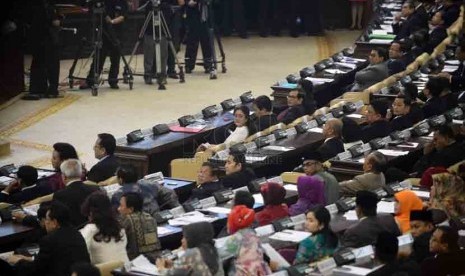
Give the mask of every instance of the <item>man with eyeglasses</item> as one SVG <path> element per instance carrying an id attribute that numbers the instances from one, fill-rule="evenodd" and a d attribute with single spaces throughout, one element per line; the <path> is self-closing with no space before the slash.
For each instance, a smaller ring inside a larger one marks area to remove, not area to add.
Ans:
<path id="1" fill-rule="evenodd" d="M 406 65 L 402 59 L 404 53 L 404 49 L 399 41 L 395 41 L 391 43 L 389 50 L 389 58 L 387 66 L 388 64 L 389 75 L 391 75 L 404 71 L 406 67 Z"/>
<path id="2" fill-rule="evenodd" d="M 386 79 L 389 75 L 387 63 L 388 57 L 388 53 L 386 49 L 378 47 L 372 50 L 369 56 L 370 65 L 356 73 L 355 78 L 354 84 L 351 89 L 351 91 L 362 91 L 366 89 L 372 85 Z"/>
<path id="3" fill-rule="evenodd" d="M 296 119 L 300 117 L 305 115 L 305 109 L 303 105 L 304 98 L 304 94 L 299 91 L 295 90 L 290 92 L 287 96 L 287 100 L 288 108 L 281 112 L 277 117 L 278 121 L 283 123 L 286 124 L 290 124 Z"/>
<path id="4" fill-rule="evenodd" d="M 317 160 L 305 159 L 303 162 L 303 170 L 306 175 L 311 176 L 315 176 L 320 177 L 323 182 L 324 182 L 326 203 L 329 204 L 335 203 L 340 197 L 339 194 L 339 184 L 336 178 L 331 174 L 325 170 L 323 164 Z"/>

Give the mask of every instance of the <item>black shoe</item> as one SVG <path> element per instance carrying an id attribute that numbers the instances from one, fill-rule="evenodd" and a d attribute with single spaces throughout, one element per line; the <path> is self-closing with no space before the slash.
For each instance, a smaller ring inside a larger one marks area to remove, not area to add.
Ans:
<path id="1" fill-rule="evenodd" d="M 26 95 L 21 98 L 23 100 L 40 100 L 40 95 L 43 95 L 41 94 L 34 94 L 30 93 Z"/>
<path id="2" fill-rule="evenodd" d="M 109 84 L 111 89 L 119 89 L 119 87 L 117 83 L 111 83 Z"/>
<path id="3" fill-rule="evenodd" d="M 170 78 L 175 79 L 179 79 L 179 77 L 177 73 L 175 72 L 171 73 L 169 73 L 166 75 Z"/>

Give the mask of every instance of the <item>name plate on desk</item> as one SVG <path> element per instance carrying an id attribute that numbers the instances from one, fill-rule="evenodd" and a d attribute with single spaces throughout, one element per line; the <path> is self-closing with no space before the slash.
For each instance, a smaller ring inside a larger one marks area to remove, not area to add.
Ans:
<path id="1" fill-rule="evenodd" d="M 347 198 L 340 199 L 336 202 L 336 206 L 337 206 L 339 211 L 341 212 L 345 212 L 355 208 L 356 203 L 355 202 L 355 197 L 351 197 Z"/>
<path id="2" fill-rule="evenodd" d="M 332 216 L 338 213 L 338 209 L 336 205 L 337 204 L 332 204 L 325 206 L 325 207 L 331 215 Z"/>
<path id="3" fill-rule="evenodd" d="M 303 228 L 302 226 L 305 224 L 306 220 L 306 216 L 305 214 L 301 214 L 296 216 L 291 217 L 291 221 L 293 222 L 295 228 Z"/>
<path id="4" fill-rule="evenodd" d="M 273 130 L 273 134 L 275 138 L 275 140 L 278 140 L 286 138 L 288 135 L 287 131 L 283 129 L 278 129 L 274 131 Z"/>
<path id="5" fill-rule="evenodd" d="M 257 138 L 256 137 L 255 141 L 254 141 L 257 147 L 257 148 L 261 148 L 262 147 L 270 144 L 270 141 L 268 136 L 262 136 Z M 273 137 L 274 139 L 274 136 Z"/>
<path id="6" fill-rule="evenodd" d="M 286 129 L 287 136 L 290 137 L 288 136 L 293 136 L 297 134 L 297 130 L 294 128 L 288 128 L 290 129 Z"/>
<path id="7" fill-rule="evenodd" d="M 323 125 L 328 120 L 332 118 L 334 118 L 332 113 L 329 113 L 325 115 L 320 115 L 315 118 L 317 123 L 319 124 L 317 125 Z"/>
<path id="8" fill-rule="evenodd" d="M 261 237 L 270 235 L 274 233 L 275 233 L 275 231 L 273 225 L 269 224 L 271 225 L 267 225 L 259 227 L 258 227 L 254 229 L 258 236 Z"/>
<path id="9" fill-rule="evenodd" d="M 266 136 L 268 143 L 270 143 L 276 141 L 276 138 L 274 134 L 270 134 Z"/>
<path id="10" fill-rule="evenodd" d="M 330 258 L 326 259 L 317 263 L 317 267 L 319 271 L 322 275 L 331 275 L 333 269 L 337 267 L 337 265 L 334 259 L 335 258 Z"/>
<path id="11" fill-rule="evenodd" d="M 366 246 L 354 249 L 353 248 L 353 252 L 355 256 L 355 262 L 358 264 L 369 262 L 374 254 L 373 246 L 372 245 L 368 245 Z"/>
<path id="12" fill-rule="evenodd" d="M 352 154 L 348 151 L 347 151 L 337 154 L 336 158 L 338 159 L 336 160 L 346 160 L 352 158 Z"/>
<path id="13" fill-rule="evenodd" d="M 177 217 L 185 213 L 185 212 L 182 206 L 178 206 L 178 207 L 173 208 L 169 210 L 171 214 L 175 217 Z"/>
<path id="14" fill-rule="evenodd" d="M 245 143 L 243 144 L 244 146 L 247 150 L 247 152 L 250 152 L 255 150 L 256 148 L 257 150 L 257 147 L 255 143 L 256 142 L 248 142 L 250 143 Z"/>
<path id="15" fill-rule="evenodd" d="M 275 230 L 278 232 L 283 231 L 281 230 L 292 228 L 294 225 L 290 217 L 285 217 L 285 218 L 277 220 L 278 221 L 273 221 L 272 224 Z"/>
<path id="16" fill-rule="evenodd" d="M 143 180 L 147 180 L 151 182 L 156 182 L 160 184 L 163 183 L 164 179 L 164 176 L 162 172 L 158 172 L 154 173 L 144 176 Z"/>
<path id="17" fill-rule="evenodd" d="M 229 151 L 230 153 L 229 149 L 227 149 L 220 151 L 216 152 L 215 157 L 216 155 L 217 159 L 222 160 L 227 160 L 227 159 L 229 155 Z"/>
<path id="18" fill-rule="evenodd" d="M 201 204 L 203 209 L 211 207 L 216 206 L 216 201 L 214 197 L 212 196 L 201 200 L 200 201 Z"/>
<path id="19" fill-rule="evenodd" d="M 218 204 L 224 203 L 232 199 L 233 199 L 234 195 L 233 191 L 230 189 L 226 189 L 228 190 L 219 191 L 214 193 L 213 195 Z"/>

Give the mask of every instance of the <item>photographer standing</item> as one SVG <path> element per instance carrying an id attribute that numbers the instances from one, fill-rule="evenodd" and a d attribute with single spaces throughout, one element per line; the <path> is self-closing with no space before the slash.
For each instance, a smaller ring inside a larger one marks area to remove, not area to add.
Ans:
<path id="1" fill-rule="evenodd" d="M 201 46 L 204 64 L 205 73 L 209 73 L 213 70 L 212 43 L 213 37 L 210 37 L 209 28 L 212 23 L 208 1 L 210 0 L 177 0 L 180 6 L 186 5 L 187 29 L 187 42 L 185 58 L 186 73 L 191 73 L 195 66 L 199 42 Z"/>
<path id="2" fill-rule="evenodd" d="M 100 75 L 106 58 L 109 54 L 111 65 L 108 80 L 109 85 L 113 89 L 119 89 L 118 83 L 118 79 L 121 48 L 121 38 L 123 29 L 123 25 L 128 9 L 128 5 L 126 0 L 104 0 L 104 8 L 105 14 L 103 26 L 102 45 L 100 52 L 97 71 L 95 71 L 95 65 L 96 61 L 95 56 L 88 75 L 86 79 L 86 84 L 80 86 L 80 89 L 86 89 L 91 88 L 94 84 L 94 77 L 98 78 Z M 103 0 L 95 0 L 99 2 Z M 96 72 L 96 76 L 94 76 L 94 72 Z"/>

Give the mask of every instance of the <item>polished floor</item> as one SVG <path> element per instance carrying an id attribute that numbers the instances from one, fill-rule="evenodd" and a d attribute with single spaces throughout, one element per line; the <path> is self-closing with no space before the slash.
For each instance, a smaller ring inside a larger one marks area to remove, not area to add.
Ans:
<path id="1" fill-rule="evenodd" d="M 99 94 L 96 98 L 88 91 L 81 91 L 69 88 L 64 98 L 35 101 L 14 100 L 0 107 L 0 136 L 11 140 L 12 153 L 8 156 L 0 157 L 0 166 L 8 163 L 29 164 L 45 168 L 50 167 L 51 145 L 56 142 L 68 142 L 75 146 L 82 160 L 90 166 L 96 162 L 93 156 L 92 147 L 98 133 L 105 132 L 111 133 L 117 137 L 122 137 L 131 130 L 149 128 L 158 123 L 168 122 L 184 115 L 197 113 L 206 106 L 220 103 L 224 99 L 237 97 L 246 91 L 252 91 L 254 95 L 271 95 L 270 85 L 292 73 L 321 59 L 325 58 L 346 47 L 351 47 L 359 33 L 350 31 L 331 31 L 323 37 L 271 37 L 267 38 L 253 37 L 246 40 L 234 37 L 222 39 L 226 55 L 227 74 L 218 73 L 218 80 L 210 80 L 201 67 L 197 67 L 192 74 L 186 75 L 186 83 L 181 83 L 170 79 L 165 91 L 158 90 L 156 85 L 145 85 L 142 77 L 136 75 L 133 90 L 129 90 L 128 86 L 120 82 L 120 90 L 111 90 L 106 83 L 99 90 Z M 60 80 L 66 82 L 71 60 L 63 60 L 61 64 Z M 137 56 L 131 64 L 132 68 L 141 74 L 143 70 L 142 56 Z M 89 64 L 84 61 L 78 64 L 77 74 L 85 77 Z M 30 67 L 30 58 L 26 58 L 26 68 Z"/>

